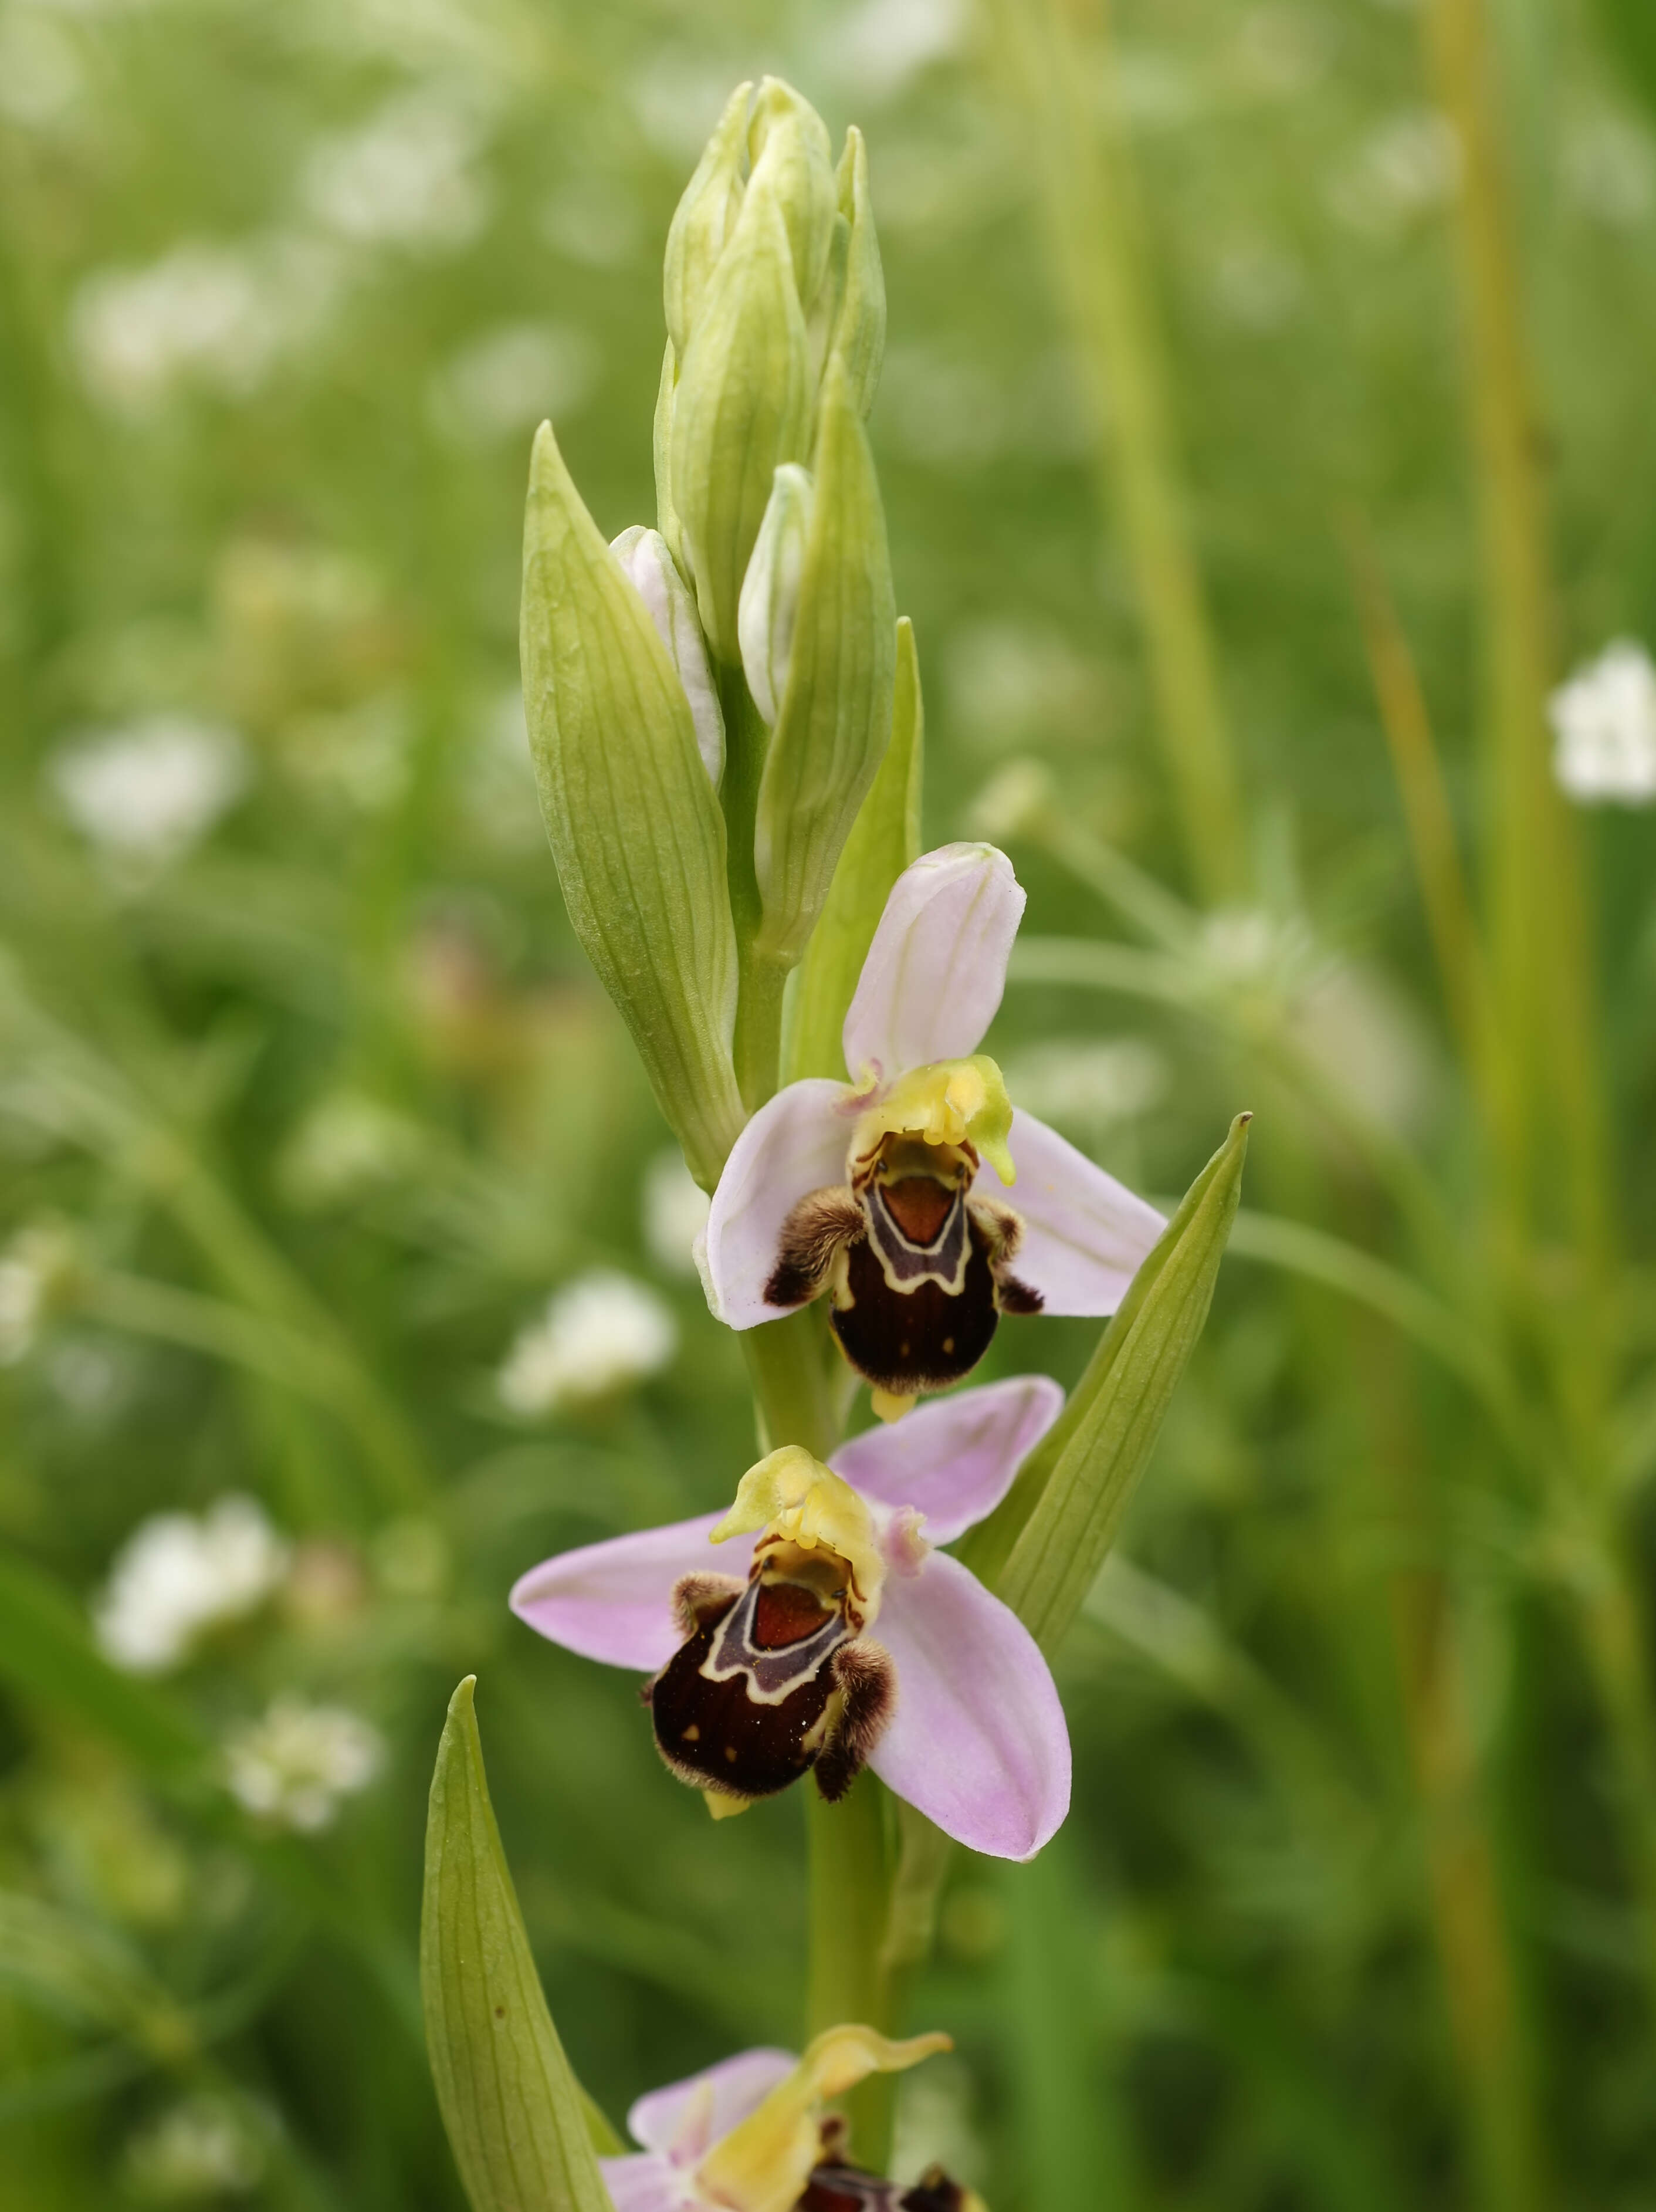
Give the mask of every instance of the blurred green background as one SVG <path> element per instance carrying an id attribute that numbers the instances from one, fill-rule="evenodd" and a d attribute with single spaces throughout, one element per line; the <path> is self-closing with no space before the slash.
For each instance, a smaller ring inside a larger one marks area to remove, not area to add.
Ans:
<path id="1" fill-rule="evenodd" d="M 1649 2205 L 1656 2189 L 1656 1759 L 1641 1605 L 1650 1571 L 1656 839 L 1650 814 L 1604 808 L 1584 822 L 1619 1239 L 1644 1257 L 1588 1315 L 1613 1360 L 1601 1413 L 1573 1424 L 1570 1360 L 1508 1314 L 1470 1091 L 1438 982 L 1368 660 L 1350 550 L 1364 545 L 1417 657 L 1458 822 L 1472 835 L 1480 591 L 1453 223 L 1462 170 L 1407 0 L 1121 0 L 1115 14 L 939 0 L 580 6 L 530 0 L 0 0 L 0 2199 L 27 2212 L 164 2203 L 392 2212 L 459 2204 L 423 2065 L 414 1967 L 424 1798 L 446 1695 L 472 1669 L 496 1805 L 554 2009 L 576 2067 L 607 2109 L 744 2045 L 798 2037 L 804 1950 L 801 1807 L 783 1799 L 719 1828 L 659 1770 L 631 1681 L 539 1644 L 505 1612 L 511 1579 L 552 1549 L 723 1503 L 752 1451 L 740 1351 L 706 1311 L 685 1251 L 695 1218 L 624 1035 L 569 933 L 534 804 L 515 675 L 519 536 L 529 433 L 548 414 L 605 534 L 650 518 L 662 243 L 676 198 L 730 86 L 772 68 L 867 138 L 890 301 L 890 344 L 872 432 L 928 708 L 927 842 L 998 834 L 1030 890 L 1030 950 L 991 1041 L 1022 1099 L 1149 1193 L 1182 1190 L 1240 1105 L 1259 1109 L 1245 1223 L 1149 1485 L 1059 1669 L 1077 1750 L 1076 1816 L 1035 1866 L 956 1865 L 913 2014 L 959 2045 L 905 2082 L 900 2162 L 941 2156 L 1004 2212 Z M 1493 11 L 1566 667 L 1656 626 L 1656 153 L 1644 1 L 1503 0 Z M 1135 941 L 1119 854 L 1188 897 L 1119 494 L 1115 365 L 1095 354 L 1065 229 L 1066 158 L 1029 58 L 1058 36 L 1074 121 L 1130 155 L 1179 472 L 1247 799 L 1247 889 L 1154 960 Z M 1009 1323 L 986 1370 L 1079 1371 L 1091 1329 Z"/>

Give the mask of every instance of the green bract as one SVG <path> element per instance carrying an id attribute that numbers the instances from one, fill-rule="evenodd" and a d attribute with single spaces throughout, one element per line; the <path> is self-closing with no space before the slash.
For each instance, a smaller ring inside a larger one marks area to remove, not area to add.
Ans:
<path id="1" fill-rule="evenodd" d="M 536 441 L 525 526 L 522 647 L 525 709 L 544 816 L 572 921 L 600 977 L 631 1028 L 659 1104 L 681 1140 L 693 1172 L 710 1188 L 743 1120 L 730 1054 L 736 1003 L 736 949 L 726 879 L 725 821 L 698 746 L 689 701 L 643 601 L 585 508 L 547 425 Z"/>
<path id="2" fill-rule="evenodd" d="M 826 899 L 841 848 L 888 746 L 892 722 L 895 609 L 882 504 L 871 455 L 844 366 L 836 356 L 826 375 L 814 461 L 815 489 L 786 683 L 765 759 L 755 818 L 755 866 L 763 915 L 759 946 L 761 954 L 786 966 L 798 960 Z"/>
<path id="3" fill-rule="evenodd" d="M 467 1677 L 451 1699 L 430 1793 L 421 1935 L 421 1977 L 428 2049 L 440 2109 L 460 2176 L 476 2212 L 614 2212 L 594 2154 L 594 2135 L 607 2151 L 621 2147 L 573 2077 L 544 2001 L 490 1803 L 473 1705 L 475 1678 Z"/>
<path id="4" fill-rule="evenodd" d="M 840 1033 L 864 963 L 892 886 L 921 850 L 921 793 L 924 747 L 923 704 L 913 627 L 906 616 L 896 625 L 896 660 L 892 732 L 888 750 L 843 848 L 827 898 L 791 990 L 785 1056 L 786 1080 L 814 1075 L 842 1081 L 846 1074 Z"/>
<path id="5" fill-rule="evenodd" d="M 1103 1564 L 1134 1488 L 1149 1460 L 1168 1405 L 1203 1327 L 1239 1198 L 1250 1115 L 1237 1115 L 1225 1141 L 1191 1187 L 1173 1220 L 1143 1263 L 1059 1420 L 1021 1470 L 1012 1490 L 962 1553 L 1049 1651 L 1059 1643 Z"/>

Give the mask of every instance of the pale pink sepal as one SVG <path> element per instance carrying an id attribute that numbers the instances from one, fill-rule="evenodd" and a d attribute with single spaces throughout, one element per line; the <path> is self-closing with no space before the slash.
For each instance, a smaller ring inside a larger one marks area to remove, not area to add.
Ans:
<path id="1" fill-rule="evenodd" d="M 665 2159 L 650 2151 L 628 2155 L 601 2158 L 597 2161 L 613 2212 L 684 2212 L 685 2198 L 681 2177 Z"/>
<path id="2" fill-rule="evenodd" d="M 1054 1316 L 1105 1316 L 1114 1312 L 1137 1269 L 1167 1226 L 1162 1215 L 1044 1123 L 1022 1110 L 1015 1110 L 1009 1143 L 1017 1176 L 1010 1190 L 1004 1188 L 986 1163 L 974 1182 L 976 1193 L 1010 1206 L 1024 1221 L 1024 1236 L 1010 1272 L 1042 1295 L 1044 1313 Z"/>
<path id="3" fill-rule="evenodd" d="M 1009 1489 L 1022 1461 L 1056 1419 L 1065 1401 L 1062 1388 L 1048 1377 L 1026 1375 L 925 1402 L 900 1420 L 870 1429 L 839 1448 L 828 1462 L 865 1497 L 892 1508 L 911 1507 L 925 1516 L 924 1534 L 934 1544 L 949 1543 L 993 1510 Z"/>
<path id="4" fill-rule="evenodd" d="M 955 1839 L 985 1855 L 1016 1860 L 1028 1859 L 1049 1840 L 1068 1812 L 1071 1756 L 1061 1704 L 1047 1664 L 1024 1625 L 958 1561 L 939 1552 L 928 1559 L 922 1575 L 894 1588 L 873 1632 L 895 1662 L 899 1692 L 894 1717 L 869 1763 L 890 1788 Z"/>
<path id="5" fill-rule="evenodd" d="M 809 1079 L 790 1085 L 769 1101 L 748 1123 L 730 1154 L 712 1201 L 702 1259 L 710 1304 L 718 1318 L 738 1331 L 778 1317 L 784 1310 L 767 1304 L 763 1291 L 777 1263 L 782 1224 L 797 1202 L 816 1188 L 843 1183 L 854 1120 L 846 1107 L 851 1095 L 845 1085 L 823 1079 Z"/>
<path id="6" fill-rule="evenodd" d="M 798 2063 L 796 2054 L 775 2048 L 760 2047 L 734 2055 L 690 2077 L 648 2093 L 634 2102 L 627 2117 L 628 2130 L 634 2141 L 677 2166 L 692 2164 L 751 2113 Z"/>
<path id="7" fill-rule="evenodd" d="M 1026 900 L 1006 857 L 992 846 L 958 842 L 925 854 L 902 872 L 888 897 L 844 1024 L 842 1041 L 849 1078 L 858 1085 L 871 1076 L 888 1082 L 907 1069 L 975 1053 L 1001 1001 L 1011 948 Z"/>
<path id="8" fill-rule="evenodd" d="M 606 1540 L 555 1556 L 526 1572 L 513 1586 L 509 1600 L 513 1611 L 541 1635 L 588 1658 L 644 1672 L 658 1671 L 684 1640 L 670 1601 L 674 1584 L 686 1573 L 711 1571 L 744 1577 L 752 1559 L 752 1539 L 736 1539 L 715 1548 L 708 1540 L 721 1515 L 713 1514 Z"/>

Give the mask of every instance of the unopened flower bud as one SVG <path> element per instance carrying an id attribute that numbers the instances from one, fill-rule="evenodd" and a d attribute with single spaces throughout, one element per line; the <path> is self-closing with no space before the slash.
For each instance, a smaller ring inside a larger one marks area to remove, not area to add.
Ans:
<path id="1" fill-rule="evenodd" d="M 870 452 L 843 365 L 834 359 L 826 375 L 815 455 L 814 487 L 784 689 L 764 761 L 755 816 L 755 867 L 764 913 L 759 944 L 766 956 L 786 966 L 798 961 L 823 905 L 841 849 L 887 748 L 891 731 L 896 644 L 895 602 L 883 509 Z"/>
<path id="2" fill-rule="evenodd" d="M 661 532 L 635 525 L 614 539 L 611 549 L 639 592 L 684 689 L 695 725 L 699 752 L 715 790 L 722 779 L 725 760 L 725 723 L 692 594 Z"/>
<path id="3" fill-rule="evenodd" d="M 816 297 L 827 268 L 830 240 L 838 210 L 838 191 L 827 130 L 814 109 L 781 80 L 767 78 L 761 82 L 749 135 L 752 167 L 750 188 L 773 191 L 782 211 L 792 254 L 796 287 L 803 308 L 808 311 Z"/>
<path id="4" fill-rule="evenodd" d="M 676 216 L 669 240 L 664 289 L 670 339 L 655 421 L 659 527 L 698 598 L 702 626 L 716 660 L 730 666 L 741 658 L 737 602 L 778 466 L 807 461 L 813 449 L 829 362 L 840 362 L 857 410 L 867 413 L 883 341 L 883 297 L 860 139 L 851 133 L 836 175 L 822 118 L 786 83 L 766 78 L 751 98 L 745 86 L 731 100 Z"/>
<path id="5" fill-rule="evenodd" d="M 815 498 L 810 472 L 795 463 L 776 469 L 772 493 L 743 584 L 738 608 L 738 632 L 743 663 L 749 690 L 766 725 L 774 726 L 786 689 L 799 605 L 800 587 Z"/>
<path id="6" fill-rule="evenodd" d="M 745 189 L 744 164 L 748 149 L 749 116 L 753 85 L 744 81 L 731 95 L 676 211 L 668 235 L 664 270 L 664 300 L 670 341 L 681 358 L 709 280 L 739 216 Z"/>

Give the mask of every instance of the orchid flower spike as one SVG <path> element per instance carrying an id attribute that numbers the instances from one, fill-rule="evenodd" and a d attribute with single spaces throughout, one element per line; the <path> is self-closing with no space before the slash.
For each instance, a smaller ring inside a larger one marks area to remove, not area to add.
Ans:
<path id="1" fill-rule="evenodd" d="M 641 2152 L 598 2161 L 615 2212 L 966 2212 L 977 2203 L 935 2169 L 907 2191 L 841 2163 L 844 2124 L 822 2108 L 875 2071 L 900 2071 L 950 2045 L 949 2038 L 935 2033 L 895 2043 L 866 2026 L 847 2025 L 827 2029 L 812 2041 L 801 2058 L 779 2050 L 754 2049 L 640 2099 L 628 2114 L 628 2128 Z"/>
<path id="2" fill-rule="evenodd" d="M 785 1087 L 751 1119 L 731 1152 L 714 1194 L 705 1239 L 705 1273 L 713 1310 L 731 1328 L 746 1330 L 828 1293 L 834 1332 L 850 1364 L 874 1387 L 876 1410 L 888 1419 L 968 1374 L 988 1348 L 1001 1314 L 1110 1315 L 1166 1224 L 1159 1214 L 1034 1117 L 1013 1109 L 996 1061 L 976 1050 L 1002 999 L 1010 954 L 1026 899 L 1006 857 L 990 845 L 959 843 L 923 855 L 898 878 L 876 932 L 842 1030 L 849 1083 L 809 1078 Z M 991 1176 L 1016 1191 L 1011 1205 L 992 1194 Z"/>
<path id="3" fill-rule="evenodd" d="M 1064 1394 L 1048 1377 L 1023 1376 L 961 1393 L 850 1440 L 824 1466 L 795 1446 L 772 1454 L 743 1476 L 733 1510 L 596 1544 L 550 1559 L 520 1578 L 510 1596 L 513 1611 L 542 1635 L 590 1658 L 652 1674 L 647 1694 L 658 1747 L 673 1772 L 705 1792 L 715 1815 L 735 1813 L 813 1771 L 822 1796 L 841 1797 L 864 1764 L 945 1832 L 981 1854 L 1028 1859 L 1052 1836 L 1068 1810 L 1071 1759 L 1064 1715 L 1047 1663 L 1024 1625 L 960 1562 L 941 1549 L 998 1505 L 1027 1454 L 1059 1415 Z M 709 1541 L 731 1543 L 744 1576 L 707 1572 Z"/>

